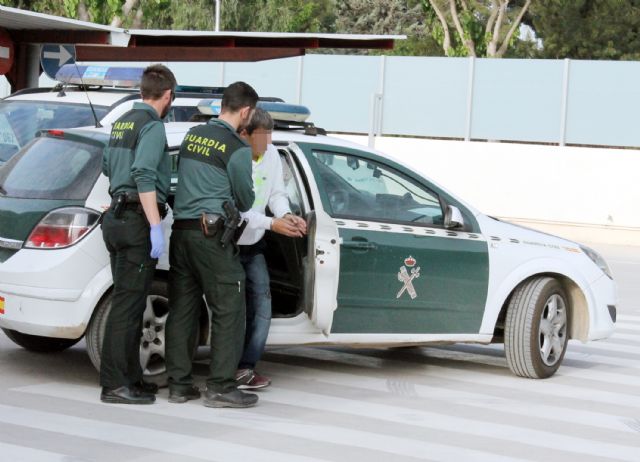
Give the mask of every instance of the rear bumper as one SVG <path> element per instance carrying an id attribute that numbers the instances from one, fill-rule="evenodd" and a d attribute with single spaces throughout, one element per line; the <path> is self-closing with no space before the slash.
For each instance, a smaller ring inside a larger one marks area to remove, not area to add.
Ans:
<path id="1" fill-rule="evenodd" d="M 101 233 L 94 231 L 77 245 L 67 249 L 47 250 L 21 249 L 0 265 L 0 297 L 4 298 L 4 313 L 0 315 L 0 327 L 14 330 L 26 334 L 50 337 L 75 339 L 81 337 L 85 331 L 95 307 L 112 283 L 108 255 L 102 241 Z"/>
<path id="2" fill-rule="evenodd" d="M 81 337 L 85 332 L 93 311 L 104 293 L 111 285 L 111 275 L 109 265 L 102 270 L 98 272 L 84 291 L 76 290 L 63 291 L 58 289 L 54 291 L 47 289 L 32 287 L 3 285 L 0 289 L 0 296 L 5 299 L 4 314 L 0 314 L 0 327 L 15 330 L 22 333 L 47 337 L 75 339 Z"/>

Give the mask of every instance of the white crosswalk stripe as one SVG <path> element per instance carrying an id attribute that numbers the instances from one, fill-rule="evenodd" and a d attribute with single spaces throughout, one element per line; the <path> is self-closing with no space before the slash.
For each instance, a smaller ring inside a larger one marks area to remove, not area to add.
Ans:
<path id="1" fill-rule="evenodd" d="M 2 461 L 23 462 L 83 462 L 81 459 L 71 458 L 65 455 L 52 452 L 29 448 L 12 444 L 0 442 L 0 457 Z"/>

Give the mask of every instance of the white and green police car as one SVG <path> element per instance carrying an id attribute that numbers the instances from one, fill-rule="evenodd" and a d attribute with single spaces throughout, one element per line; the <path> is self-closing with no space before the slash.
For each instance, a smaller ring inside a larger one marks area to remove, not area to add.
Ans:
<path id="1" fill-rule="evenodd" d="M 414 345 L 457 342 L 504 343 L 508 364 L 516 375 L 535 378 L 550 377 L 560 366 L 570 337 L 584 342 L 609 337 L 614 330 L 616 289 L 606 263 L 597 253 L 577 243 L 502 222 L 487 216 L 391 156 L 324 135 L 310 124 L 274 131 L 274 143 L 281 154 L 287 190 L 293 212 L 307 217 L 310 232 L 305 239 L 292 239 L 268 233 L 267 258 L 271 275 L 274 317 L 269 338 L 269 345 Z M 49 130 L 19 152 L 0 170 L 0 326 L 13 341 L 28 349 L 40 351 L 63 350 L 85 337 L 90 358 L 98 366 L 104 326 L 110 308 L 112 282 L 109 261 L 99 228 L 100 215 L 110 203 L 107 180 L 100 172 L 101 152 L 108 138 L 108 129 Z M 166 253 L 159 263 L 144 318 L 140 350 L 142 366 L 149 378 L 161 378 L 164 370 L 164 323 L 168 312 L 167 285 L 168 266 Z M 168 123 L 168 141 L 175 153 L 191 123 Z M 202 305 L 200 345 L 207 342 L 208 310 Z M 169 234 L 171 214 L 164 223 Z"/>

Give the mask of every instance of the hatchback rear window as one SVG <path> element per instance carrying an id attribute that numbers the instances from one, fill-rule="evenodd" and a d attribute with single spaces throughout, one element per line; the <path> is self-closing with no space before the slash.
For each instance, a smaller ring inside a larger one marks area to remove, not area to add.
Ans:
<path id="1" fill-rule="evenodd" d="M 87 198 L 92 187 L 100 174 L 103 148 L 98 145 L 57 138 L 42 137 L 35 140 L 16 155 L 0 171 L 0 194 L 9 197 L 43 199 L 60 199 L 83 200 Z"/>
<path id="2" fill-rule="evenodd" d="M 94 117 L 88 104 L 84 105 L 64 103 L 54 103 L 38 101 L 16 101 L 6 100 L 0 103 L 0 157 L 5 153 L 5 157 L 10 157 L 8 153 L 14 152 L 34 138 L 38 130 L 54 128 L 69 128 L 95 125 Z M 109 109 L 101 106 L 94 106 L 97 118 L 102 119 L 107 113 Z"/>

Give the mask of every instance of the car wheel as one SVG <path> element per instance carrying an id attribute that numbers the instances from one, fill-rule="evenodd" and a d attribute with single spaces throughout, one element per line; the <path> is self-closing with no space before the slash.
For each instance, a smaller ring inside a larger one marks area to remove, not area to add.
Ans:
<path id="1" fill-rule="evenodd" d="M 531 378 L 547 378 L 554 374 L 559 367 L 565 354 L 568 340 L 569 306 L 564 290 L 558 280 L 550 277 L 536 277 L 521 284 L 512 295 L 507 311 L 504 342 L 507 362 L 512 372 L 519 376 Z"/>
<path id="2" fill-rule="evenodd" d="M 60 352 L 74 345 L 79 341 L 81 337 L 77 339 L 72 339 L 58 338 L 38 336 L 21 333 L 17 331 L 3 328 L 2 329 L 9 339 L 18 345 L 30 351 L 46 353 Z"/>
<path id="3" fill-rule="evenodd" d="M 156 278 L 152 283 L 143 315 L 142 330 L 140 345 L 140 359 L 145 381 L 155 383 L 161 386 L 166 384 L 167 380 L 165 357 L 165 325 L 169 309 L 168 300 L 168 282 Z M 98 305 L 87 330 L 86 337 L 87 351 L 94 366 L 99 370 L 103 339 L 107 320 L 111 309 L 112 293 L 109 293 Z"/>

